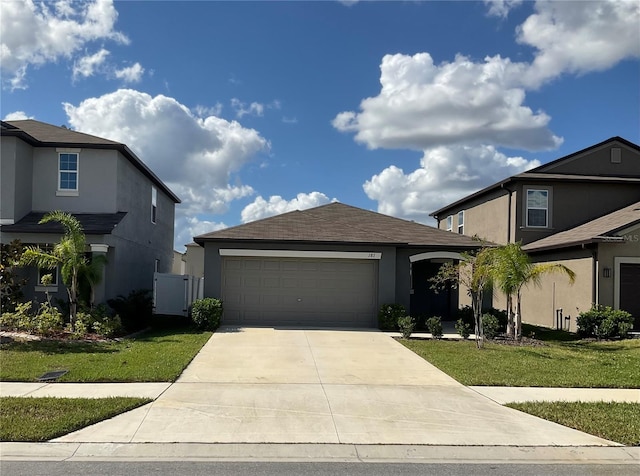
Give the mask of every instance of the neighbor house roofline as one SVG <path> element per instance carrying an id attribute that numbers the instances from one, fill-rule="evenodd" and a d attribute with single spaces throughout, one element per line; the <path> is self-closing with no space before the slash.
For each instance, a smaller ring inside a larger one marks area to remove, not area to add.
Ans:
<path id="1" fill-rule="evenodd" d="M 141 172 L 176 203 L 181 203 L 180 198 L 172 192 L 152 170 L 126 145 L 122 143 L 75 131 L 33 120 L 19 121 L 1 121 L 0 135 L 17 137 L 29 144 L 35 147 L 59 147 L 72 148 L 117 150 L 122 154 Z M 71 134 L 79 139 L 87 139 L 78 141 L 68 140 L 42 140 L 32 135 L 20 128 L 20 124 L 27 122 L 36 123 L 40 125 L 61 129 L 61 133 Z"/>
<path id="2" fill-rule="evenodd" d="M 436 219 L 449 214 L 448 212 L 472 200 L 483 196 L 489 193 L 502 188 L 508 188 L 509 184 L 530 180 L 533 181 L 564 181 L 569 180 L 577 182 L 623 183 L 640 183 L 640 178 L 612 176 L 597 176 L 566 174 L 556 174 L 539 171 L 555 164 L 574 158 L 579 155 L 584 154 L 612 142 L 619 142 L 639 152 L 640 152 L 640 146 L 618 136 L 615 136 L 599 143 L 555 160 L 525 172 L 504 179 L 476 192 L 466 196 L 429 214 Z"/>

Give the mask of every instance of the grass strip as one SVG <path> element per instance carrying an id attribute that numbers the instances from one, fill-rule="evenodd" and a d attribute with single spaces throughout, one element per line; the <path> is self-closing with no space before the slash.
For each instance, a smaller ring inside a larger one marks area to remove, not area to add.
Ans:
<path id="1" fill-rule="evenodd" d="M 0 345 L 0 380 L 32 382 L 48 371 L 65 369 L 69 372 L 56 382 L 165 382 L 174 381 L 195 356 L 213 333 L 190 329 L 162 329 L 149 332 L 130 339 L 105 342 L 89 342 L 45 340 L 41 341 L 16 341 Z"/>
<path id="2" fill-rule="evenodd" d="M 580 341 L 548 341 L 539 346 L 517 346 L 488 343 L 481 349 L 477 349 L 473 341 L 420 340 L 416 339 L 404 340 L 399 341 L 420 356 L 465 385 L 557 387 L 637 388 L 640 378 L 640 339 L 608 342 Z"/>
<path id="3" fill-rule="evenodd" d="M 90 399 L 78 398 L 59 398 L 47 397 L 41 398 L 19 397 L 1 397 L 0 402 L 0 441 L 27 442 L 38 442 L 47 441 L 125 412 L 150 402 L 151 399 L 124 397 L 117 397 Z"/>
<path id="4" fill-rule="evenodd" d="M 527 402 L 525 403 L 512 403 L 507 406 L 599 437 L 629 446 L 640 446 L 640 403 L 594 402 Z"/>

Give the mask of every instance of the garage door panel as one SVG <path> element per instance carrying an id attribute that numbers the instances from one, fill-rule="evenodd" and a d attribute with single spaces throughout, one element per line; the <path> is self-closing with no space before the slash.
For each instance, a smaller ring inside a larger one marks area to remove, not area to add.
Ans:
<path id="1" fill-rule="evenodd" d="M 273 325 L 281 324 L 322 325 L 360 327 L 374 326 L 377 309 L 377 262 L 372 260 L 337 260 L 281 258 L 230 258 L 224 257 L 222 271 L 222 295 L 225 310 L 222 322 L 234 324 Z"/>

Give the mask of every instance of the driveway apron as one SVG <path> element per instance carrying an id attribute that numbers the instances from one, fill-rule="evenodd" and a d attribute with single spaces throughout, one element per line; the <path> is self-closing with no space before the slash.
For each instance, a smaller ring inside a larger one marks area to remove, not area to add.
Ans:
<path id="1" fill-rule="evenodd" d="M 504 407 L 460 384 L 391 338 L 376 330 L 259 328 L 223 327 L 216 332 L 175 383 L 151 404 L 54 440 L 69 442 L 152 443 L 182 442 L 205 443 L 313 443 L 548 446 L 606 446 L 614 443 Z"/>

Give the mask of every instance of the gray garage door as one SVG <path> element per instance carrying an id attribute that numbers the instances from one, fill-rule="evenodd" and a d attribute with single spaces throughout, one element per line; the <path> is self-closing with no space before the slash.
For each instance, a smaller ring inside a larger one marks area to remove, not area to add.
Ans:
<path id="1" fill-rule="evenodd" d="M 266 325 L 342 326 L 349 327 L 373 327 L 376 321 L 377 303 L 377 260 L 240 257 L 222 257 L 222 296 L 224 308 L 223 324 Z"/>

